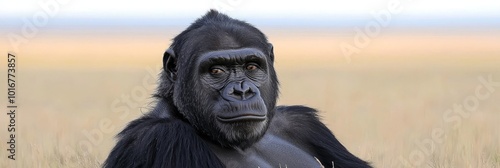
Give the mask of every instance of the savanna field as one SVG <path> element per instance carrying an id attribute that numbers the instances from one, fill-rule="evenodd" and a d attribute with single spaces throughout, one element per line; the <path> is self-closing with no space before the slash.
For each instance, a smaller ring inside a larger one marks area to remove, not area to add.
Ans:
<path id="1" fill-rule="evenodd" d="M 355 36 L 353 30 L 311 29 L 291 29 L 261 28 L 273 44 L 276 58 L 275 64 L 280 82 L 281 92 L 278 104 L 285 105 L 301 104 L 313 107 L 319 110 L 323 120 L 341 142 L 352 152 L 361 158 L 370 161 L 374 167 L 487 168 L 499 168 L 500 162 L 500 31 L 494 30 L 433 31 L 413 30 L 396 31 L 388 30 L 371 39 L 368 45 L 349 57 L 344 56 L 339 47 L 342 42 L 352 44 Z M 0 116 L 0 167 L 100 167 L 115 142 L 114 136 L 130 121 L 147 112 L 154 102 L 151 96 L 155 89 L 157 75 L 160 71 L 163 53 L 170 43 L 171 39 L 184 28 L 180 27 L 169 30 L 161 29 L 123 29 L 119 31 L 110 29 L 62 30 L 51 29 L 40 31 L 38 35 L 19 47 L 15 54 L 17 58 L 17 91 L 18 111 L 16 115 L 16 161 L 8 160 L 6 151 L 8 116 L 4 114 Z M 5 40 L 1 40 L 1 54 L 7 55 L 10 44 Z M 6 78 L 6 59 L 2 59 L 2 78 Z M 1 107 L 7 107 L 6 96 L 1 96 Z M 7 96 L 5 81 L 0 93 Z"/>

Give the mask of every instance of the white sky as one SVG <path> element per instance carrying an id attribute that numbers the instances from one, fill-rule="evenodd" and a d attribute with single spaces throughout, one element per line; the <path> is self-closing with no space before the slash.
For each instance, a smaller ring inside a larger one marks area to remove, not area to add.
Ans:
<path id="1" fill-rule="evenodd" d="M 226 5 L 227 13 L 233 16 L 258 17 L 266 17 L 270 15 L 278 17 L 306 17 L 317 16 L 330 17 L 350 15 L 368 15 L 373 11 L 378 11 L 383 9 L 387 9 L 387 4 L 391 1 L 398 1 L 403 9 L 400 15 L 411 16 L 422 16 L 426 17 L 437 16 L 489 16 L 500 17 L 500 0 L 304 0 L 300 1 L 294 0 L 206 0 L 122 0 L 57 0 L 64 3 L 60 5 L 60 9 L 56 16 L 63 17 L 143 17 L 195 17 L 199 16 L 211 8 Z M 38 11 L 42 10 L 38 3 L 44 2 L 57 1 L 55 0 L 0 0 L 0 17 L 29 17 Z"/>

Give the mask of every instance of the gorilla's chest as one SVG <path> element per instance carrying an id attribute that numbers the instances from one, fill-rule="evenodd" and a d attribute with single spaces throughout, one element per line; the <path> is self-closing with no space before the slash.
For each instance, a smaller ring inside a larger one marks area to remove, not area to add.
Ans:
<path id="1" fill-rule="evenodd" d="M 321 167 L 318 161 L 312 156 L 298 147 L 283 139 L 273 135 L 266 134 L 260 141 L 249 148 L 244 150 L 224 149 L 216 147 L 212 147 L 214 151 L 221 161 L 229 168 L 250 168 L 254 167 L 267 168 L 275 167 L 280 168 L 294 168 L 309 167 L 307 168 Z"/>

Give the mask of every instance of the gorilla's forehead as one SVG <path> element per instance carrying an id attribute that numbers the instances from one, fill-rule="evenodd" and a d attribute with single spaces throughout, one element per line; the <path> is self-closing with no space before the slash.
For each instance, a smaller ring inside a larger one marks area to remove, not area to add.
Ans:
<path id="1" fill-rule="evenodd" d="M 237 40 L 232 36 L 237 36 L 235 35 L 229 35 L 228 33 L 224 32 L 220 32 L 220 30 L 207 31 L 205 30 L 197 30 L 191 34 L 194 36 L 186 40 L 186 42 L 190 45 L 192 45 L 189 47 L 196 48 L 206 50 L 225 49 L 236 48 L 240 48 L 242 44 L 242 40 Z"/>
<path id="2" fill-rule="evenodd" d="M 204 61 L 215 60 L 237 60 L 246 56 L 251 56 L 262 59 L 262 60 L 266 60 L 266 56 L 261 50 L 254 48 L 242 48 L 238 49 L 230 49 L 211 51 L 207 52 L 200 55 L 197 62 L 199 64 Z"/>
<path id="3" fill-rule="evenodd" d="M 261 37 L 258 33 L 251 31 L 246 28 L 230 28 L 207 26 L 202 26 L 202 27 L 189 31 L 182 39 L 182 53 L 189 55 L 195 55 L 200 56 L 200 53 L 204 53 L 212 51 L 221 50 L 225 50 L 243 48 L 259 48 L 263 50 L 267 49 L 267 41 L 265 37 Z"/>

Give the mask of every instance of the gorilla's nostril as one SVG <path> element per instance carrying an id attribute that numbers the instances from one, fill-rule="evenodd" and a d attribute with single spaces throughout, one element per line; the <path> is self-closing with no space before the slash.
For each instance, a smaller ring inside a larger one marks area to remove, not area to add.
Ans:
<path id="1" fill-rule="evenodd" d="M 241 82 L 236 82 L 229 85 L 224 89 L 224 92 L 223 97 L 226 97 L 231 98 L 227 100 L 246 100 L 251 98 L 255 96 L 257 94 L 256 93 L 252 87 L 253 84 L 248 82 L 243 81 Z"/>
<path id="2" fill-rule="evenodd" d="M 243 99 L 247 99 L 245 98 L 249 96 L 247 96 L 249 92 L 249 90 L 243 90 L 235 89 L 232 94 L 233 95 L 239 98 L 240 99 L 245 100 Z"/>
<path id="3" fill-rule="evenodd" d="M 245 100 L 252 98 L 255 94 L 256 93 L 251 92 L 247 92 L 247 93 L 242 95 L 242 99 Z"/>

